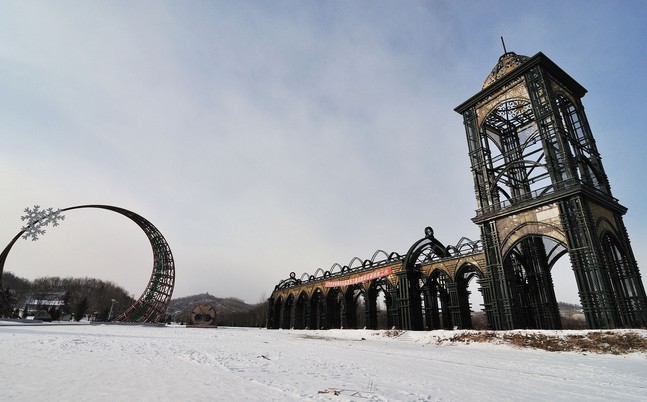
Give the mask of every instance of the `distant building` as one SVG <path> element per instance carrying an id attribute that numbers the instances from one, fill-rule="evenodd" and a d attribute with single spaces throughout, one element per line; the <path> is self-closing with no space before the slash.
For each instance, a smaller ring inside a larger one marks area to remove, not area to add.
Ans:
<path id="1" fill-rule="evenodd" d="M 37 299 L 32 295 L 28 297 L 23 310 L 23 315 L 28 316 L 35 316 L 38 311 L 43 310 L 48 311 L 57 309 L 61 309 L 65 304 L 63 300 L 64 296 L 64 293 L 58 292 L 53 292 L 46 294 L 40 294 Z"/>

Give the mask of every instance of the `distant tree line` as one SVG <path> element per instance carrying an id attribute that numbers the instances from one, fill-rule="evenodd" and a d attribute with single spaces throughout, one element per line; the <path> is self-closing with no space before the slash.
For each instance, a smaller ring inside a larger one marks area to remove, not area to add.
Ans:
<path id="1" fill-rule="evenodd" d="M 2 316 L 15 316 L 15 311 L 23 308 L 23 315 L 27 313 L 27 304 L 32 303 L 37 304 L 36 309 L 42 306 L 49 305 L 48 312 L 53 320 L 73 316 L 78 322 L 87 314 L 100 321 L 107 321 L 111 308 L 114 304 L 113 317 L 115 317 L 133 304 L 134 300 L 126 290 L 112 282 L 91 278 L 74 278 L 46 277 L 38 278 L 32 281 L 18 277 L 10 272 L 3 272 L 2 279 L 2 284 L 6 306 L 2 306 Z"/>
<path id="2" fill-rule="evenodd" d="M 266 299 L 252 306 L 249 311 L 241 312 L 223 312 L 216 317 L 219 326 L 257 327 L 265 327 L 266 325 L 268 303 Z"/>

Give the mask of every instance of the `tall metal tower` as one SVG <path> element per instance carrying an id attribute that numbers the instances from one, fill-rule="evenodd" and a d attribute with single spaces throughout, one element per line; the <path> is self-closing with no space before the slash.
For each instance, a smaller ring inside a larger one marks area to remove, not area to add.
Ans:
<path id="1" fill-rule="evenodd" d="M 488 270 L 481 283 L 488 323 L 494 329 L 533 328 L 561 328 L 560 319 L 552 281 L 551 270 L 556 260 L 568 253 L 589 328 L 641 327 L 647 325 L 647 298 L 622 217 L 628 210 L 613 197 L 581 100 L 587 90 L 542 53 L 529 57 L 505 52 L 486 80 L 481 90 L 454 110 L 463 115 L 478 209 L 473 221 L 480 226 Z"/>

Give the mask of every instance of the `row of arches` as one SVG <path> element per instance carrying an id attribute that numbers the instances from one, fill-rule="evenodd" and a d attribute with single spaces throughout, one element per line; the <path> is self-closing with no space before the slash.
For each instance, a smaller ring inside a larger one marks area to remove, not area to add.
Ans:
<path id="1" fill-rule="evenodd" d="M 392 309 L 392 301 L 389 282 L 383 279 L 373 281 L 366 290 L 362 285 L 349 286 L 343 291 L 339 288 L 326 289 L 319 287 L 315 289 L 310 297 L 304 290 L 297 296 L 290 294 L 287 298 L 279 297 L 273 304 L 271 313 L 273 317 L 271 328 L 320 329 L 345 328 L 388 328 L 394 325 L 387 311 Z"/>
<path id="2" fill-rule="evenodd" d="M 303 283 L 291 276 L 292 281 L 282 281 L 269 299 L 268 328 L 321 329 L 346 328 L 432 330 L 439 329 L 471 329 L 475 327 L 474 316 L 483 313 L 483 326 L 476 329 L 562 329 L 562 319 L 553 281 L 553 269 L 559 260 L 570 259 L 574 283 L 583 308 L 582 323 L 590 328 L 640 327 L 645 311 L 644 289 L 639 277 L 632 274 L 633 258 L 607 222 L 601 221 L 596 225 L 599 229 L 597 266 L 590 268 L 582 267 L 575 252 L 569 253 L 564 239 L 559 239 L 559 232 L 553 231 L 556 236 L 547 235 L 550 226 L 538 224 L 525 226 L 528 230 L 518 230 L 523 234 L 511 243 L 505 240 L 505 252 L 496 265 L 487 263 L 488 254 L 478 242 L 460 252 L 453 246 L 445 247 L 433 237 L 433 231 L 426 232 L 426 236 L 413 245 L 403 259 L 387 260 L 389 274 L 375 279 L 338 286 L 325 281 L 330 275 Z M 357 271 L 342 271 L 333 278 L 342 280 L 357 277 Z M 373 272 L 368 264 L 360 275 Z M 374 264 L 384 270 L 384 261 Z"/>
<path id="3" fill-rule="evenodd" d="M 378 278 L 368 282 L 341 287 L 327 288 L 319 286 L 310 292 L 303 290 L 274 298 L 270 298 L 268 328 L 279 329 L 332 329 L 336 328 L 359 329 L 385 329 L 405 327 L 405 320 L 402 316 L 407 306 L 416 311 L 417 316 L 414 320 L 415 329 L 425 330 L 463 328 L 469 329 L 473 327 L 472 316 L 474 310 L 479 311 L 480 305 L 474 306 L 470 296 L 477 282 L 483 278 L 481 270 L 471 264 L 464 264 L 453 277 L 443 269 L 435 269 L 426 276 L 419 269 L 416 289 L 417 295 L 409 295 L 417 306 L 412 306 L 409 299 L 403 301 L 401 294 L 406 292 L 401 288 L 406 281 L 397 281 L 395 285 L 386 277 Z M 396 275 L 402 276 L 403 270 Z M 477 302 L 483 298 L 476 297 Z"/>
<path id="4" fill-rule="evenodd" d="M 569 252 L 565 243 L 553 237 L 533 233 L 520 238 L 505 253 L 500 267 L 495 267 L 488 272 L 488 280 L 483 282 L 484 309 L 488 319 L 488 325 L 495 329 L 563 329 L 563 317 L 560 312 L 553 279 L 553 270 L 559 261 L 570 260 L 570 270 L 581 307 L 582 326 L 590 328 L 627 328 L 644 326 L 646 317 L 645 292 L 630 249 L 626 248 L 616 232 L 604 229 L 598 222 L 598 237 L 593 238 L 594 247 L 585 247 Z"/>

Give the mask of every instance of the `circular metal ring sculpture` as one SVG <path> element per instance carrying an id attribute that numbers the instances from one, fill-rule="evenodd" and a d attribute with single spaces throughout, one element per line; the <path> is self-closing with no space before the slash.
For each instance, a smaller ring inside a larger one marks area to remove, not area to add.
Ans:
<path id="1" fill-rule="evenodd" d="M 195 326 L 203 327 L 214 326 L 216 325 L 216 311 L 212 305 L 206 304 L 202 304 L 195 306 L 190 315 L 190 325 Z"/>
<path id="2" fill-rule="evenodd" d="M 166 318 L 166 313 L 173 291 L 175 279 L 175 270 L 174 261 L 170 247 L 163 236 L 153 224 L 138 214 L 122 208 L 105 205 L 82 205 L 59 210 L 60 212 L 86 208 L 104 209 L 116 212 L 132 220 L 144 231 L 150 242 L 153 253 L 153 270 L 148 285 L 137 301 L 121 315 L 117 317 L 114 321 L 138 323 L 147 323 L 160 322 Z M 1 277 L 6 259 L 10 251 L 18 239 L 22 236 L 26 238 L 25 232 L 29 232 L 29 228 L 25 228 L 16 235 L 0 255 L 0 291 L 2 287 Z M 0 302 L 2 309 L 6 309 L 8 305 L 3 290 L 0 296 Z M 54 225 L 58 224 L 54 220 Z M 42 230 L 39 234 L 44 234 Z"/>

